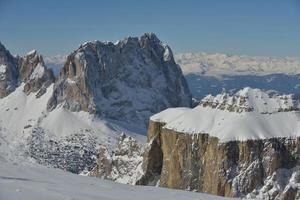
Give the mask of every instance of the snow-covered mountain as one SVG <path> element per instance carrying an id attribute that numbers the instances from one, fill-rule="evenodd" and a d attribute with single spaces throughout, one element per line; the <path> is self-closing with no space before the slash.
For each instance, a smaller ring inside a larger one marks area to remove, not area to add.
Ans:
<path id="1" fill-rule="evenodd" d="M 64 108 L 73 111 L 85 111 L 91 113 L 96 113 L 101 116 L 112 119 L 130 121 L 134 120 L 146 124 L 150 115 L 160 110 L 170 107 L 176 107 L 182 105 L 187 106 L 191 106 L 191 96 L 188 87 L 179 67 L 174 61 L 171 49 L 160 41 L 153 33 L 143 35 L 139 38 L 129 37 L 115 44 L 109 42 L 105 43 L 97 41 L 93 42 L 87 42 L 81 46 L 69 56 L 63 68 L 54 89 L 54 93 L 48 105 L 48 109 L 53 109 L 62 104 Z"/>
<path id="2" fill-rule="evenodd" d="M 76 173 L 90 171 L 96 164 L 96 159 L 100 145 L 105 145 L 110 152 L 117 144 L 117 138 L 123 132 L 135 138 L 138 142 L 145 141 L 146 126 L 149 116 L 168 107 L 191 106 L 191 96 L 185 80 L 179 67 L 174 61 L 171 49 L 160 41 L 154 34 L 147 33 L 139 38 L 135 37 L 129 37 L 115 44 L 108 42 L 93 41 L 85 43 L 69 55 L 58 77 L 55 80 L 52 71 L 48 69 L 44 63 L 42 56 L 34 50 L 23 57 L 14 57 L 1 44 L 0 59 L 1 71 L 0 92 L 1 96 L 0 103 L 0 155 L 6 159 L 30 161 L 36 162 L 44 165 L 61 168 Z"/>
<path id="3" fill-rule="evenodd" d="M 54 77 L 51 70 L 48 70 L 43 63 L 43 58 L 35 50 L 22 57 L 13 58 L 6 49 L 6 55 L 1 64 L 5 67 L 2 82 L 6 87 L 2 90 L 5 95 L 0 101 L 0 147 L 1 157 L 7 160 L 26 162 L 35 162 L 54 167 L 58 167 L 76 173 L 93 168 L 96 161 L 97 149 L 100 143 L 104 143 L 112 147 L 115 143 L 115 139 L 120 133 L 124 131 L 129 134 L 135 135 L 137 139 L 143 140 L 143 138 L 125 128 L 123 128 L 116 123 L 98 117 L 84 112 L 70 112 L 60 107 L 50 112 L 47 109 L 47 103 L 53 94 L 54 82 Z"/>
<path id="4" fill-rule="evenodd" d="M 268 90 L 275 90 L 282 93 L 290 93 L 299 94 L 300 82 L 300 58 L 282 57 L 284 58 L 274 57 L 244 56 L 220 54 L 192 53 L 186 53 L 184 54 L 176 54 L 175 57 L 176 61 L 181 67 L 189 86 L 193 96 L 199 100 L 209 94 L 216 95 L 225 90 L 229 92 L 234 93 L 243 88 L 246 87 L 258 88 Z"/>
<path id="5" fill-rule="evenodd" d="M 257 89 L 246 88 L 232 95 L 225 93 L 214 96 L 210 95 L 206 97 L 194 108 L 170 108 L 151 116 L 148 131 L 148 144 L 144 156 L 142 168 L 143 172 L 137 183 L 144 185 L 158 185 L 164 187 L 189 190 L 233 197 L 242 197 L 252 199 L 284 199 L 295 200 L 300 198 L 300 164 L 300 102 L 291 95 L 279 95 L 275 93 L 270 93 Z"/>
<path id="6" fill-rule="evenodd" d="M 39 96 L 43 94 L 48 89 L 46 88 L 54 82 L 54 78 L 52 70 L 48 69 L 47 68 L 44 63 L 42 56 L 38 54 L 35 50 L 30 52 L 26 55 L 22 57 L 13 57 L 8 50 L 6 50 L 4 46 L 0 42 L 0 64 L 1 68 L 0 73 L 0 99 L 8 95 L 14 91 L 18 87 L 22 84 L 24 84 L 24 92 L 28 94 L 32 92 L 37 92 Z"/>
<path id="7" fill-rule="evenodd" d="M 200 54 L 190 55 L 181 55 L 177 57 L 195 97 L 205 96 L 196 107 L 190 108 L 192 102 L 190 90 L 179 66 L 175 61 L 170 47 L 162 43 L 153 33 L 147 33 L 139 37 L 129 37 L 115 43 L 95 41 L 85 43 L 66 57 L 47 59 L 46 65 L 43 58 L 37 51 L 33 51 L 22 57 L 14 57 L 0 44 L 0 160 L 29 163 L 36 163 L 69 171 L 75 173 L 80 173 L 130 184 L 153 185 L 215 194 L 224 196 L 269 199 L 283 198 L 296 199 L 300 196 L 299 164 L 300 124 L 300 105 L 296 95 L 284 95 L 271 91 L 247 88 L 237 91 L 252 76 L 269 83 L 261 86 L 277 90 L 275 83 L 279 85 L 286 80 L 283 91 L 299 92 L 297 84 L 299 80 L 297 58 L 272 58 Z M 146 128 L 148 124 L 148 144 L 144 145 Z M 47 62 L 50 68 L 60 68 L 59 74 L 48 69 Z M 281 65 L 288 65 L 286 69 L 280 71 Z M 229 91 L 215 94 L 224 88 Z M 30 176 L 35 176 L 28 167 Z M 0 177 L 0 182 L 8 179 Z M 201 63 L 200 67 L 192 63 Z M 260 83 L 253 77 L 254 82 Z"/>

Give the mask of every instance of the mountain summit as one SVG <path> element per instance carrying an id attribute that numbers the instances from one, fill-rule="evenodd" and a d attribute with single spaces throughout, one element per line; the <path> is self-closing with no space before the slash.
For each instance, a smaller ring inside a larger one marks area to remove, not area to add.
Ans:
<path id="1" fill-rule="evenodd" d="M 47 68 L 44 63 L 42 56 L 38 54 L 36 50 L 31 51 L 26 55 L 22 57 L 16 57 L 12 56 L 8 50 L 0 43 L 0 99 L 8 95 L 12 92 L 19 86 L 23 83 L 25 84 L 24 91 L 28 93 L 32 92 L 36 92 L 40 90 L 40 95 L 44 93 L 46 89 L 50 84 L 54 82 L 54 76 L 52 70 Z"/>
<path id="2" fill-rule="evenodd" d="M 72 53 L 68 57 L 66 62 L 55 85 L 54 93 L 47 106 L 51 110 L 61 104 L 65 108 L 72 111 L 86 111 L 90 113 L 96 113 L 103 117 L 120 120 L 133 121 L 137 120 L 146 123 L 150 115 L 169 107 L 187 106 L 191 106 L 191 95 L 180 68 L 175 62 L 170 47 L 164 44 L 152 33 L 147 33 L 139 37 L 128 37 L 123 40 L 116 43 L 95 41 L 85 43 Z"/>

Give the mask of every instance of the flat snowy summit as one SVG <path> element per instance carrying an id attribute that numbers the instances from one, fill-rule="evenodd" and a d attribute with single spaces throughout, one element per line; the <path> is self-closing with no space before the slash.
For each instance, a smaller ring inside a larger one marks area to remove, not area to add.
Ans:
<path id="1" fill-rule="evenodd" d="M 294 95 L 281 95 L 247 87 L 232 95 L 225 93 L 220 94 L 216 96 L 209 95 L 202 99 L 198 106 L 194 108 L 170 108 L 152 116 L 149 120 L 156 122 L 160 122 L 165 123 L 164 128 L 184 133 L 197 134 L 207 134 L 218 138 L 223 142 L 235 140 L 243 141 L 253 139 L 265 139 L 277 137 L 290 137 L 292 138 L 300 136 L 300 101 L 295 99 Z"/>

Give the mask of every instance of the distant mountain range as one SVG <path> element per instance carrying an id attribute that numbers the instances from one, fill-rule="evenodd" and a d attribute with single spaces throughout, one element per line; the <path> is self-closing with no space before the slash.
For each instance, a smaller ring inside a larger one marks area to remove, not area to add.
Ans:
<path id="1" fill-rule="evenodd" d="M 175 57 L 176 61 L 181 67 L 194 98 L 199 100 L 209 94 L 216 95 L 224 91 L 226 91 L 232 94 L 245 87 L 257 88 L 267 90 L 275 90 L 281 93 L 287 94 L 291 93 L 296 94 L 300 94 L 300 58 L 284 57 L 271 57 L 249 56 L 244 56 L 220 54 L 192 53 L 188 53 L 184 54 L 177 54 Z"/>
<path id="2" fill-rule="evenodd" d="M 214 54 L 200 53 L 184 53 L 182 54 L 178 54 L 175 56 L 176 62 L 182 67 L 184 75 L 193 74 L 204 74 L 209 76 L 230 75 L 254 75 L 281 74 L 300 74 L 300 58 L 296 57 L 273 57 L 234 55 L 222 54 L 218 53 Z"/>

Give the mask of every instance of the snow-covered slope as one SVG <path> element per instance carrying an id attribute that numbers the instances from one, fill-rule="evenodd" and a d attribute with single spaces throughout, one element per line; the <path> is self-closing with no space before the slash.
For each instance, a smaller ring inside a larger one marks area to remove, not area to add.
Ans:
<path id="1" fill-rule="evenodd" d="M 123 131 L 135 138 L 140 142 L 144 142 L 145 138 L 140 132 L 136 130 L 132 133 L 130 126 L 126 126 L 110 120 L 102 119 L 86 112 L 71 112 L 60 107 L 58 107 L 51 112 L 47 112 L 47 103 L 53 91 L 53 84 L 47 88 L 46 93 L 38 98 L 36 92 L 26 94 L 23 90 L 25 85 L 23 84 L 6 97 L 0 99 L 0 148 L 1 156 L 7 160 L 22 160 L 25 162 L 37 162 L 45 165 L 62 168 L 77 173 L 81 172 L 84 170 L 90 170 L 95 166 L 97 151 L 99 144 L 105 144 L 109 149 L 115 146 L 117 138 Z M 77 162 L 74 167 L 71 162 Z M 28 159 L 28 157 L 36 160 Z"/>
<path id="2" fill-rule="evenodd" d="M 175 57 L 176 61 L 182 68 L 184 74 L 196 74 L 219 75 L 225 75 L 223 74 L 232 75 L 248 75 L 252 74 L 262 75 L 278 73 L 293 74 L 300 74 L 300 58 L 285 57 L 281 58 L 277 57 L 247 56 L 230 55 L 222 54 L 191 53 L 185 53 L 183 54 L 177 54 Z"/>
<path id="3" fill-rule="evenodd" d="M 212 136 L 218 137 L 222 141 L 255 139 L 263 139 L 277 137 L 300 137 L 300 106 L 299 101 L 294 100 L 292 95 L 280 96 L 276 94 L 269 94 L 257 89 L 246 88 L 231 96 L 225 93 L 218 95 L 214 97 L 210 95 L 203 99 L 198 106 L 192 109 L 186 108 L 176 108 L 168 109 L 151 117 L 151 121 L 166 122 L 165 128 L 186 133 L 206 133 Z"/>
<path id="4" fill-rule="evenodd" d="M 79 200 L 138 200 L 142 199 L 147 200 L 154 200 L 158 199 L 171 200 L 180 200 L 184 199 L 191 200 L 215 200 L 230 199 L 205 194 L 159 188 L 143 186 L 132 186 L 120 184 L 91 177 L 87 177 L 71 174 L 63 171 L 37 166 L 23 166 L 14 164 L 6 163 L 0 161 L 0 200 L 41 200 L 67 200 L 65 199 Z"/>

